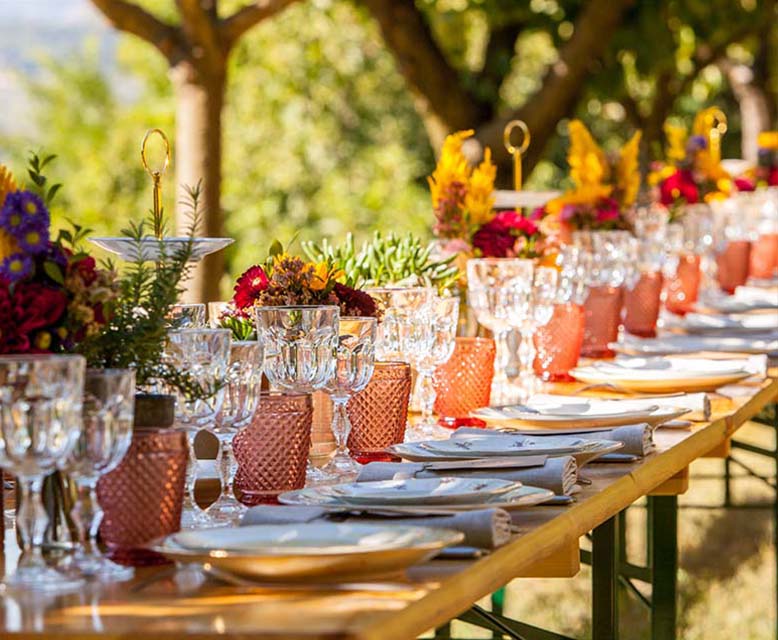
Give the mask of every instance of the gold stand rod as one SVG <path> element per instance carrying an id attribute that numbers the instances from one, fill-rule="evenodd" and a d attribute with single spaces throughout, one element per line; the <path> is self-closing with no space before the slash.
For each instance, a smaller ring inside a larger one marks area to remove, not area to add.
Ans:
<path id="1" fill-rule="evenodd" d="M 141 147 L 141 158 L 143 166 L 147 173 L 151 176 L 153 183 L 153 209 L 154 233 L 157 238 L 161 238 L 163 230 L 161 196 L 161 178 L 167 169 L 170 163 L 170 145 L 165 133 L 156 127 L 147 131 L 143 139 Z M 164 144 L 165 155 L 161 167 L 157 168 L 151 168 L 147 160 L 146 153 L 146 147 L 149 139 L 154 133 L 161 137 Z"/>
<path id="2" fill-rule="evenodd" d="M 503 138 L 505 147 L 508 152 L 513 157 L 514 171 L 514 190 L 519 192 L 522 188 L 522 156 L 529 147 L 531 138 L 529 129 L 525 122 L 521 120 L 512 120 L 504 127 Z M 516 128 L 523 134 L 517 147 L 511 141 L 511 135 Z"/>

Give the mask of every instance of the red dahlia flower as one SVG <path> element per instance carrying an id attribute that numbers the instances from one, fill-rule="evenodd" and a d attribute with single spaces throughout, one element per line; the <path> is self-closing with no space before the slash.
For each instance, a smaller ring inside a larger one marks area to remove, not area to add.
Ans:
<path id="1" fill-rule="evenodd" d="M 262 267 L 258 266 L 253 266 L 243 273 L 238 279 L 234 288 L 234 304 L 239 309 L 244 309 L 249 308 L 254 305 L 261 293 L 267 289 L 269 280 L 267 275 Z"/>

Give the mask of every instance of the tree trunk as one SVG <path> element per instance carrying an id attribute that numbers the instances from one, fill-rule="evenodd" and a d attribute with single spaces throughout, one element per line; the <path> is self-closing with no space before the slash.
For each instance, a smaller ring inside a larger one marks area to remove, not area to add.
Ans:
<path id="1" fill-rule="evenodd" d="M 762 89 L 754 83 L 754 72 L 748 67 L 725 59 L 720 62 L 720 66 L 726 74 L 733 93 L 738 102 L 741 118 L 741 147 L 742 157 L 752 164 L 756 164 L 758 153 L 757 137 L 760 132 L 770 128 L 770 117 L 767 97 Z"/>
<path id="2" fill-rule="evenodd" d="M 179 234 L 189 226 L 186 207 L 181 207 L 182 185 L 194 185 L 202 179 L 203 194 L 202 205 L 203 216 L 197 235 L 207 237 L 219 237 L 224 235 L 222 210 L 220 204 L 222 133 L 221 122 L 226 80 L 226 67 L 205 73 L 198 69 L 189 61 L 183 61 L 174 67 L 171 73 L 176 92 L 176 139 L 175 162 L 177 190 L 176 225 Z M 218 252 L 207 257 L 197 265 L 184 297 L 187 302 L 204 302 L 221 300 L 220 286 L 225 270 L 225 261 L 223 252 Z"/>

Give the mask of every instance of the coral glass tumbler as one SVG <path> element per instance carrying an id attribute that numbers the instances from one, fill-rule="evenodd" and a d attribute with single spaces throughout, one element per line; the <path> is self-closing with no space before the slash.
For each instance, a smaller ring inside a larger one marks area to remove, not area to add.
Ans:
<path id="1" fill-rule="evenodd" d="M 534 372 L 545 381 L 553 382 L 574 381 L 568 372 L 578 364 L 584 334 L 584 311 L 581 305 L 569 302 L 555 305 L 554 311 L 551 319 L 546 325 L 539 327 L 534 337 L 536 350 L 536 356 L 534 362 Z"/>

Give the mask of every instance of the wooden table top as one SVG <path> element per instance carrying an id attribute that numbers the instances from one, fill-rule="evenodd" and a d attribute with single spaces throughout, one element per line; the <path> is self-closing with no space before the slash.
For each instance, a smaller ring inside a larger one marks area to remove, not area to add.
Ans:
<path id="1" fill-rule="evenodd" d="M 778 399 L 778 379 L 727 387 L 714 396 L 712 420 L 686 429 L 659 429 L 656 433 L 657 453 L 630 464 L 593 464 L 584 472 L 592 481 L 570 506 L 542 506 L 512 512 L 520 531 L 509 544 L 478 560 L 436 560 L 411 570 L 407 589 L 376 592 L 292 591 L 231 587 L 205 581 L 199 573 L 173 572 L 165 568 L 139 569 L 133 581 L 111 585 L 91 584 L 78 593 L 56 596 L 6 593 L 0 600 L 0 636 L 16 638 L 40 638 L 51 634 L 59 638 L 142 638 L 146 640 L 181 638 L 247 638 L 395 640 L 414 637 L 457 616 L 481 598 L 509 582 L 531 566 L 570 545 L 577 545 L 580 537 L 654 489 L 718 445 L 769 402 Z M 577 385 L 554 385 L 553 391 L 575 393 Z M 6 545 L 14 544 L 14 535 L 6 535 Z M 165 570 L 167 577 L 149 581 Z"/>

